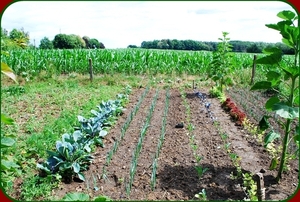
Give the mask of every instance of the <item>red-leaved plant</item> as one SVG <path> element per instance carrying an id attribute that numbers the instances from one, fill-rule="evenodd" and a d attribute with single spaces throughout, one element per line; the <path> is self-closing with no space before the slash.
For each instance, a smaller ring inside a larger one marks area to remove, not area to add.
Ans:
<path id="1" fill-rule="evenodd" d="M 246 114 L 240 110 L 230 98 L 228 98 L 222 103 L 221 107 L 226 111 L 229 112 L 230 115 L 234 121 L 235 121 L 236 125 L 241 126 L 246 117 Z"/>

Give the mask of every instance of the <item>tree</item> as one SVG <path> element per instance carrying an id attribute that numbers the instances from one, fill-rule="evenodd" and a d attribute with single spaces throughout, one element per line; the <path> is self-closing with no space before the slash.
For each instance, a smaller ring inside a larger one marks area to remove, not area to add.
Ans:
<path id="1" fill-rule="evenodd" d="M 139 48 L 135 45 L 128 45 L 127 49 L 128 48 Z"/>
<path id="2" fill-rule="evenodd" d="M 86 46 L 85 42 L 84 41 L 80 36 L 72 34 L 70 35 L 63 34 L 59 34 L 57 35 L 56 35 L 53 41 L 53 44 L 54 48 L 59 49 L 76 49 L 85 48 Z"/>
<path id="3" fill-rule="evenodd" d="M 9 39 L 14 42 L 13 43 L 21 48 L 25 48 L 28 47 L 30 40 L 29 36 L 29 32 L 25 32 L 23 28 L 19 30 L 15 29 L 13 29 L 9 34 Z"/>
<path id="4" fill-rule="evenodd" d="M 212 80 L 216 82 L 216 86 L 217 90 L 223 93 L 223 87 L 225 83 L 225 80 L 230 77 L 229 76 L 232 70 L 232 65 L 231 60 L 232 56 L 231 52 L 232 50 L 232 46 L 229 42 L 230 38 L 226 36 L 230 33 L 226 32 L 222 32 L 223 38 L 219 38 L 220 42 L 218 45 L 217 50 L 213 52 L 213 60 L 210 65 L 211 68 L 208 68 L 208 77 L 212 79 Z"/>
<path id="5" fill-rule="evenodd" d="M 262 52 L 262 48 L 261 50 L 256 43 L 253 43 L 251 46 L 246 49 L 247 51 L 247 53 L 261 53 Z"/>
<path id="6" fill-rule="evenodd" d="M 71 48 L 69 40 L 67 35 L 65 34 L 59 34 L 55 36 L 53 41 L 53 45 L 55 49 L 69 49 Z"/>
<path id="7" fill-rule="evenodd" d="M 90 41 L 89 43 L 90 39 L 88 36 L 83 36 L 82 38 L 85 42 L 85 46 L 86 44 L 85 48 L 91 48 L 90 45 Z"/>
<path id="8" fill-rule="evenodd" d="M 42 49 L 53 49 L 54 47 L 52 41 L 50 40 L 46 37 L 44 37 L 40 42 L 39 48 Z"/>
<path id="9" fill-rule="evenodd" d="M 100 43 L 97 39 L 93 38 L 94 39 L 90 39 L 89 44 L 89 48 L 100 48 Z"/>
<path id="10" fill-rule="evenodd" d="M 86 46 L 85 42 L 79 35 L 71 34 L 70 36 L 69 34 L 71 45 L 74 46 L 75 49 L 79 49 L 87 47 Z"/>
<path id="11" fill-rule="evenodd" d="M 101 41 L 100 43 L 100 49 L 105 49 L 105 47 L 103 43 Z"/>

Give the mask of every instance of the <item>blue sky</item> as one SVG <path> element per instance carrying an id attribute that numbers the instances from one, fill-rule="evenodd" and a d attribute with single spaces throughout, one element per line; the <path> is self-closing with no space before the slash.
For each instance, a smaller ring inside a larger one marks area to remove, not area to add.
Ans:
<path id="1" fill-rule="evenodd" d="M 287 3 L 278 1 L 241 1 L 237 2 L 223 1 L 216 2 L 206 1 L 168 1 L 164 2 L 158 1 L 80 1 L 61 2 L 57 1 L 53 2 L 41 1 L 23 1 L 16 2 L 7 7 L 2 16 L 1 21 L 1 27 L 10 31 L 14 28 L 18 29 L 22 28 L 29 32 L 32 45 L 34 42 L 38 46 L 42 38 L 46 37 L 53 41 L 55 35 L 60 33 L 67 34 L 73 34 L 95 38 L 102 42 L 108 48 L 126 48 L 129 44 L 140 46 L 143 41 L 151 41 L 157 39 L 176 39 L 181 40 L 190 39 L 200 41 L 218 41 L 218 38 L 222 36 L 223 31 L 229 32 L 229 36 L 231 40 L 255 41 L 272 42 L 273 43 L 282 41 L 279 33 L 274 30 L 267 28 L 265 24 L 277 23 L 281 19 L 276 16 L 279 11 L 286 10 L 295 11 L 293 7 Z"/>

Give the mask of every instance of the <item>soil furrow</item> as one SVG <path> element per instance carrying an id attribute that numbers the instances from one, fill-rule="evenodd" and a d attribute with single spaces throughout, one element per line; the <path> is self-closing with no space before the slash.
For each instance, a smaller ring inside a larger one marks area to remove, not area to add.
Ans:
<path id="1" fill-rule="evenodd" d="M 132 200 L 146 200 L 148 195 L 151 190 L 151 184 L 152 165 L 156 150 L 160 134 L 165 103 L 165 91 L 160 91 L 155 108 L 155 110 L 151 118 L 150 124 L 147 130 L 140 155 L 139 156 L 136 175 L 135 175 L 130 198 Z"/>
<path id="2" fill-rule="evenodd" d="M 201 100 L 192 93 L 187 96 L 191 110 L 191 121 L 194 127 L 193 134 L 195 138 L 195 141 L 198 147 L 197 154 L 202 157 L 200 164 L 203 168 L 208 168 L 208 169 L 199 180 L 198 191 L 199 193 L 202 189 L 206 189 L 207 197 L 211 200 L 238 200 L 246 196 L 240 187 L 236 186 L 239 182 L 231 178 L 230 176 L 236 169 L 233 165 L 229 156 L 224 148 L 224 143 L 217 129 L 207 112 L 204 103 L 199 101 Z M 205 103 L 210 103 L 210 109 L 214 117 L 218 119 L 221 116 L 227 115 L 221 113 L 218 100 L 214 98 L 206 98 Z M 208 93 L 206 92 L 201 92 L 202 93 Z"/>
<path id="3" fill-rule="evenodd" d="M 106 157 L 108 152 L 110 151 L 114 144 L 115 140 L 119 139 L 120 134 L 120 130 L 130 113 L 138 102 L 142 94 L 144 93 L 145 89 L 141 88 L 137 89 L 134 89 L 129 96 L 129 100 L 122 115 L 118 119 L 117 123 L 110 128 L 107 135 L 103 141 L 104 145 L 104 148 L 100 147 L 97 147 L 93 155 L 94 159 L 88 170 L 84 172 L 85 178 L 86 178 L 85 182 L 77 183 L 79 182 L 75 181 L 70 184 L 64 184 L 64 189 L 61 188 L 56 190 L 55 189 L 56 197 L 61 198 L 68 192 L 76 192 L 81 191 L 88 192 L 92 196 L 96 196 L 100 194 L 103 190 L 103 185 L 98 183 L 102 176 L 102 169 L 106 161 Z M 78 184 L 75 187 L 74 184 Z"/>
<path id="4" fill-rule="evenodd" d="M 230 157 L 230 153 L 238 155 L 241 159 L 240 163 L 243 173 L 248 172 L 253 175 L 257 172 L 263 173 L 266 190 L 266 200 L 272 200 L 285 199 L 293 193 L 298 183 L 298 160 L 288 161 L 292 169 L 286 171 L 280 184 L 275 183 L 276 170 L 268 170 L 271 161 L 270 154 L 246 131 L 231 120 L 229 114 L 222 109 L 218 99 L 208 97 L 206 101 L 211 103 L 210 108 L 216 120 L 214 125 L 206 112 L 205 106 L 195 94 L 192 89 L 186 89 L 187 96 L 183 99 L 179 89 L 170 89 L 170 95 L 168 113 L 166 117 L 166 129 L 165 138 L 157 161 L 156 184 L 154 191 L 151 191 L 151 178 L 153 157 L 156 151 L 158 140 L 161 134 L 161 127 L 165 103 L 165 91 L 161 89 L 145 136 L 143 140 L 142 149 L 139 155 L 137 167 L 129 199 L 126 193 L 126 185 L 129 181 L 129 170 L 131 166 L 133 155 L 135 149 L 154 97 L 156 93 L 155 89 L 150 89 L 128 127 L 124 137 L 106 170 L 107 174 L 107 180 L 101 179 L 102 169 L 106 161 L 107 154 L 121 135 L 121 128 L 142 95 L 145 89 L 136 89 L 130 96 L 130 100 L 123 115 L 119 117 L 118 122 L 110 130 L 104 141 L 105 148 L 97 148 L 94 154 L 95 158 L 88 171 L 84 172 L 86 182 L 73 182 L 69 184 L 64 184 L 62 188 L 54 191 L 57 198 L 62 198 L 67 192 L 86 192 L 92 197 L 104 195 L 116 200 L 198 200 L 194 196 L 202 190 L 206 190 L 207 200 L 242 200 L 250 198 L 243 189 L 243 178 L 233 178 L 232 174 L 236 175 L 237 171 Z M 195 129 L 188 131 L 187 115 L 184 99 L 187 101 L 190 111 L 190 122 Z M 209 169 L 199 178 L 195 166 Z M 196 156 L 203 157 L 197 164 Z M 183 128 L 174 127 L 183 122 Z M 208 94 L 208 88 L 202 91 Z M 196 147 L 196 154 L 192 153 Z M 225 148 L 227 142 L 229 147 Z"/>
<path id="5" fill-rule="evenodd" d="M 108 180 L 100 180 L 103 187 L 103 191 L 105 194 L 113 199 L 123 199 L 127 197 L 126 192 L 125 186 L 128 182 L 129 178 L 129 171 L 131 164 L 132 160 L 132 156 L 138 141 L 142 127 L 146 121 L 146 117 L 148 114 L 150 105 L 155 95 L 155 90 L 150 90 L 144 99 L 136 115 L 133 119 L 127 130 L 126 134 L 122 142 L 121 142 L 117 151 L 112 158 L 110 165 L 106 168 L 107 176 Z M 119 129 L 116 134 L 120 134 L 121 127 Z"/>
<path id="6" fill-rule="evenodd" d="M 153 192 L 148 195 L 148 200 L 171 200 L 186 199 L 191 198 L 194 183 L 191 181 L 198 177 L 192 165 L 193 156 L 189 147 L 189 140 L 186 128 L 175 128 L 176 125 L 186 120 L 186 110 L 182 102 L 182 99 L 179 90 L 173 90 L 170 94 L 170 99 L 169 112 L 167 116 L 167 120 L 165 140 L 160 155 L 158 162 L 157 177 L 157 184 L 156 188 Z"/>

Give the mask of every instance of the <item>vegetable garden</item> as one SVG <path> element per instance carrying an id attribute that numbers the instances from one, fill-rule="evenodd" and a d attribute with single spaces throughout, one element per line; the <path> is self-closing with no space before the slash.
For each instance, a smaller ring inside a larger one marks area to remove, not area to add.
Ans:
<path id="1" fill-rule="evenodd" d="M 295 45 L 295 56 L 282 56 L 277 48 L 270 48 L 258 57 L 254 83 L 250 85 L 253 61 L 253 54 L 230 53 L 228 33 L 224 32 L 217 52 L 162 51 L 137 49 L 115 50 L 33 50 L 11 52 L 9 56 L 1 54 L 1 60 L 14 69 L 19 78 L 20 85 L 13 84 L 5 78 L 1 79 L 1 111 L 7 113 L 15 122 L 13 126 L 1 124 L 1 129 L 5 135 L 1 135 L 1 154 L 5 161 L 1 161 L 2 171 L 1 182 L 6 193 L 15 199 L 22 200 L 212 200 L 283 200 L 291 196 L 296 192 L 299 181 L 299 86 L 298 58 L 299 45 L 291 39 L 300 35 L 292 31 L 290 22 L 267 26 L 280 31 L 290 46 Z M 89 58 L 93 60 L 94 80 L 90 81 L 87 75 Z M 292 21 L 295 17 L 289 12 L 282 12 L 277 15 L 287 21 Z M 6 118 L 6 122 L 11 124 L 12 120 Z"/>

